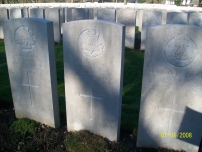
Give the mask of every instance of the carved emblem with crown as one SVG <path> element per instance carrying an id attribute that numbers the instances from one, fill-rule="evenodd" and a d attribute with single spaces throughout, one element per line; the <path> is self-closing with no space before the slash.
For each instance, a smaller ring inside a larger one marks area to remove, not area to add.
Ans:
<path id="1" fill-rule="evenodd" d="M 35 44 L 35 39 L 34 35 L 31 30 L 27 27 L 23 25 L 19 27 L 15 30 L 14 39 L 15 37 L 15 41 L 22 51 L 27 52 L 32 50 Z"/>

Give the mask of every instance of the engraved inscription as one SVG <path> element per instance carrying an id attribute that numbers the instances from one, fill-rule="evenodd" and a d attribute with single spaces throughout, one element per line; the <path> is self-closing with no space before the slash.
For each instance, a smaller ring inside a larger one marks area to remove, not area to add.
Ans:
<path id="1" fill-rule="evenodd" d="M 94 100 L 95 101 L 95 100 L 100 100 L 103 101 L 103 99 L 101 97 L 95 97 L 95 96 L 94 97 L 92 92 L 92 87 L 91 87 L 90 94 L 89 95 L 86 95 L 86 94 L 81 94 L 81 93 L 79 93 L 80 96 L 85 98 L 89 98 L 90 99 L 90 117 L 89 120 L 93 120 L 93 116 L 92 116 L 93 115 L 92 112 L 93 112 L 93 105 L 92 105 Z M 92 85 L 91 85 L 92 86 Z"/>
<path id="2" fill-rule="evenodd" d="M 179 34 L 179 35 L 171 39 L 166 45 L 164 50 L 167 58 L 170 63 L 174 65 L 179 67 L 183 67 L 188 65 L 193 61 L 195 57 L 197 52 L 197 48 L 196 45 L 193 40 L 186 35 L 184 34 Z"/>
<path id="3" fill-rule="evenodd" d="M 32 50 L 35 44 L 35 39 L 34 35 L 31 30 L 27 27 L 23 25 L 21 26 L 19 26 L 15 31 L 14 35 L 15 41 L 22 51 L 27 52 Z"/>
<path id="4" fill-rule="evenodd" d="M 37 55 L 32 54 L 18 53 L 14 53 L 15 58 L 16 58 L 14 62 L 14 64 L 18 65 L 22 65 L 22 67 L 26 70 L 32 70 L 30 69 L 37 70 L 44 69 L 45 67 L 43 63 L 43 61 L 39 60 Z"/>
<path id="5" fill-rule="evenodd" d="M 99 32 L 93 29 L 88 29 L 81 32 L 81 33 L 78 38 L 78 43 L 79 49 L 85 57 L 91 58 L 95 58 L 101 56 L 103 54 L 105 46 L 103 38 L 99 33 Z"/>
<path id="6" fill-rule="evenodd" d="M 24 85 L 22 82 L 22 84 L 24 87 L 28 87 L 29 91 L 30 103 L 32 106 L 33 102 L 32 101 L 32 97 L 31 88 L 38 88 L 39 86 L 31 84 L 30 79 L 29 72 L 27 72 L 27 79 L 28 83 L 24 83 Z"/>
<path id="7" fill-rule="evenodd" d="M 110 74 L 110 72 L 108 68 L 106 67 L 109 67 L 105 64 L 107 63 L 95 63 L 97 64 L 90 62 L 93 60 L 87 61 L 84 63 L 80 62 L 82 61 L 76 60 L 74 60 L 76 59 L 70 56 L 68 56 L 68 62 L 73 63 L 75 66 L 75 72 L 77 73 L 71 73 L 73 72 L 68 73 L 68 75 L 81 76 L 83 78 L 89 78 L 91 82 L 92 80 L 91 78 L 93 77 L 97 79 L 99 79 L 100 82 L 107 81 L 108 81 Z"/>

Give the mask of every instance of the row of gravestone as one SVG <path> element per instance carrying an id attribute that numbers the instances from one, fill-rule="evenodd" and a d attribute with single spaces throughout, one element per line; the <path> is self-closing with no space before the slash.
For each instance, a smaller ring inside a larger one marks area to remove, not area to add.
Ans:
<path id="1" fill-rule="evenodd" d="M 125 25 L 95 20 L 83 20 L 81 21 L 68 22 L 63 25 L 63 42 L 64 62 L 65 84 L 66 107 L 67 119 L 67 125 L 68 131 L 81 130 L 86 129 L 103 136 L 111 140 L 118 140 L 119 136 L 122 99 L 122 90 L 124 49 Z M 54 41 L 53 26 L 53 22 L 44 19 L 34 18 L 23 18 L 19 19 L 12 19 L 4 22 L 3 26 L 6 55 L 10 81 L 16 117 L 21 118 L 26 117 L 37 121 L 55 128 L 60 126 L 57 86 L 56 64 L 55 57 Z"/>
<path id="2" fill-rule="evenodd" d="M 125 46 L 134 49 L 135 47 L 135 37 L 141 40 L 141 44 L 140 49 L 143 50 L 145 49 L 145 37 L 146 29 L 152 26 L 164 24 L 191 24 L 195 25 L 202 26 L 202 14 L 194 12 L 173 12 L 161 11 L 133 9 L 121 9 L 117 10 L 111 9 L 95 9 L 89 8 L 91 9 L 83 8 L 45 8 L 47 9 L 39 8 L 25 9 L 17 8 L 9 9 L 9 11 L 5 8 L 0 8 L 1 13 L 0 16 L 0 38 L 4 38 L 1 29 L 1 25 L 4 20 L 15 18 L 30 17 L 45 18 L 54 22 L 54 37 L 56 42 L 61 42 L 61 35 L 62 31 L 61 27 L 62 23 L 76 20 L 91 19 L 96 19 L 110 21 L 120 23 L 125 25 L 126 29 Z M 139 27 L 139 32 L 137 37 L 135 34 L 135 27 L 137 26 Z"/>
<path id="3" fill-rule="evenodd" d="M 163 147 L 196 152 L 202 135 L 202 106 L 201 102 L 202 96 L 202 49 L 202 28 L 198 26 L 188 25 L 177 25 L 172 24 L 168 25 L 155 26 L 148 28 L 146 34 L 146 44 L 142 88 L 140 114 L 137 141 L 137 147 Z M 111 140 L 118 140 L 120 128 L 120 121 L 122 98 L 123 62 L 124 54 L 124 26 L 119 24 L 104 21 L 92 20 L 82 20 L 63 24 L 63 42 L 65 81 L 65 87 L 67 122 L 67 128 L 69 131 L 86 129 L 103 136 Z M 53 26 L 52 22 L 41 19 L 31 18 L 33 19 L 18 19 L 7 21 L 4 23 L 5 44 L 9 75 L 16 116 L 17 118 L 26 117 L 54 127 L 59 127 L 59 114 L 57 96 L 57 89 L 55 59 L 54 51 Z"/>
<path id="4" fill-rule="evenodd" d="M 151 4 L 133 3 L 129 3 L 126 5 L 125 5 L 122 3 L 98 3 L 94 2 L 96 3 L 31 3 L 7 4 L 0 4 L 0 7 L 13 7 L 17 8 L 22 7 L 44 8 L 63 7 L 83 8 L 111 8 L 115 9 L 120 8 L 143 8 L 150 9 L 157 8 L 159 9 L 164 8 L 168 9 L 172 8 L 176 8 L 182 10 L 188 10 L 199 9 L 200 11 L 200 8 L 193 7 L 181 6 L 179 7 L 175 5 L 169 4 L 171 5 L 159 4 Z M 198 5 L 198 4 L 199 3 L 195 4 Z"/>
<path id="5" fill-rule="evenodd" d="M 24 7 L 41 7 L 46 8 L 46 7 L 50 8 L 55 7 L 67 7 L 82 8 L 86 7 L 91 8 L 120 8 L 124 7 L 129 8 L 133 7 L 150 8 L 162 7 L 167 8 L 178 8 L 176 7 L 178 6 L 174 5 L 155 4 L 144 4 L 138 3 L 140 4 L 134 3 L 129 3 L 126 5 L 125 5 L 122 3 L 98 3 L 94 2 L 96 3 L 30 3 L 8 4 L 0 4 L 0 7 L 17 7 L 15 8 Z M 183 9 L 186 7 L 179 7 Z M 187 10 L 187 7 L 186 9 L 184 10 Z M 188 8 L 188 9 L 192 9 L 190 8 Z"/>

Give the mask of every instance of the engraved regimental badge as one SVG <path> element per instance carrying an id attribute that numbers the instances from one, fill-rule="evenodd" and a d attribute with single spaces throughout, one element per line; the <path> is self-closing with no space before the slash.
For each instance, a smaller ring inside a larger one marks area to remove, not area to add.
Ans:
<path id="1" fill-rule="evenodd" d="M 22 51 L 27 52 L 32 50 L 35 44 L 35 40 L 34 35 L 31 30 L 27 27 L 23 25 L 21 26 L 19 26 L 15 31 L 14 35 L 15 41 L 19 47 Z"/>
<path id="2" fill-rule="evenodd" d="M 99 33 L 99 32 L 93 29 L 87 29 L 89 30 L 85 30 L 79 35 L 78 42 L 79 49 L 85 57 L 91 58 L 95 58 L 100 56 L 104 51 L 105 46 L 104 41 L 102 37 Z"/>
<path id="3" fill-rule="evenodd" d="M 183 67 L 189 65 L 194 59 L 196 55 L 197 51 L 197 47 L 195 43 L 191 38 L 184 34 L 179 34 L 179 35 L 175 37 L 170 40 L 169 40 L 164 49 L 166 56 L 170 63 L 174 65 L 179 67 Z"/>

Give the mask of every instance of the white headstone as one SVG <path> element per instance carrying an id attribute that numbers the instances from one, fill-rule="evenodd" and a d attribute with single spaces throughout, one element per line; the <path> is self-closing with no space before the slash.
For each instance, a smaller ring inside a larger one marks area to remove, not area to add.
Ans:
<path id="1" fill-rule="evenodd" d="M 166 24 L 167 14 L 167 10 L 162 10 L 162 24 Z"/>
<path id="2" fill-rule="evenodd" d="M 161 25 L 162 23 L 162 12 L 158 11 L 146 10 L 148 11 L 144 11 L 143 16 L 142 26 L 141 39 L 141 45 L 140 50 L 144 50 L 145 49 L 146 33 L 146 29 L 153 26 Z"/>
<path id="3" fill-rule="evenodd" d="M 188 17 L 187 13 L 183 12 L 167 12 L 167 17 L 166 24 L 187 24 L 187 21 Z"/>
<path id="4" fill-rule="evenodd" d="M 85 129 L 105 137 L 111 140 L 119 140 L 122 97 L 123 62 L 124 58 L 124 43 L 125 25 L 95 20 L 83 20 L 81 21 L 68 22 L 63 24 L 63 45 L 64 55 L 65 87 L 66 100 L 67 120 L 67 127 L 68 131 L 80 130 Z M 68 29 L 74 29 L 73 31 Z"/>
<path id="5" fill-rule="evenodd" d="M 65 18 L 66 22 L 72 21 L 79 20 L 89 19 L 89 10 L 84 8 L 66 8 L 65 14 Z"/>
<path id="6" fill-rule="evenodd" d="M 60 8 L 60 24 L 61 28 L 60 26 L 61 30 L 61 35 L 63 33 L 62 28 L 62 24 L 65 23 L 65 8 Z"/>
<path id="7" fill-rule="evenodd" d="M 116 10 L 112 9 L 98 9 L 97 12 L 97 18 L 98 20 L 102 20 L 116 22 Z"/>
<path id="8" fill-rule="evenodd" d="M 60 17 L 60 10 L 57 8 L 46 8 L 45 11 L 45 19 L 49 20 L 53 22 L 54 38 L 55 42 L 56 42 L 60 43 L 61 39 L 61 32 Z"/>
<path id="9" fill-rule="evenodd" d="M 202 96 L 202 50 L 202 28 L 196 26 L 180 25 L 165 25 L 147 29 L 147 37 L 144 62 L 143 80 L 139 123 L 137 141 L 137 147 L 154 147 L 152 148 L 164 147 L 170 149 L 182 150 L 194 152 L 198 152 L 198 148 L 201 138 L 202 132 L 201 127 L 202 129 L 202 106 L 201 102 Z"/>
<path id="10" fill-rule="evenodd" d="M 93 19 L 96 20 L 97 20 L 98 10 L 98 8 L 94 8 L 93 11 Z"/>
<path id="11" fill-rule="evenodd" d="M 142 25 L 143 14 L 145 10 L 141 10 L 139 9 L 137 10 L 136 19 L 136 25 L 138 28 L 138 39 L 141 39 Z"/>
<path id="12" fill-rule="evenodd" d="M 4 38 L 3 33 L 3 22 L 7 20 L 8 20 L 8 12 L 6 8 L 0 8 L 0 13 L 1 11 L 0 16 L 0 39 L 3 39 Z"/>
<path id="13" fill-rule="evenodd" d="M 120 9 L 118 10 L 117 11 L 117 23 L 120 23 L 125 25 L 126 27 L 125 42 L 125 46 L 129 48 L 134 49 L 135 41 L 135 28 L 136 22 L 135 24 L 136 18 L 136 10 L 132 9 Z"/>
<path id="14" fill-rule="evenodd" d="M 20 8 L 12 8 L 10 9 L 9 10 L 10 15 L 9 13 L 9 19 L 22 18 L 22 9 Z"/>
<path id="15" fill-rule="evenodd" d="M 31 8 L 29 13 L 29 17 L 33 17 L 40 18 L 44 19 L 45 17 L 44 9 L 42 8 Z"/>
<path id="16" fill-rule="evenodd" d="M 29 17 L 28 10 L 28 8 L 22 8 L 22 17 L 24 18 Z"/>
<path id="17" fill-rule="evenodd" d="M 202 13 L 190 13 L 189 18 L 189 24 L 198 26 L 202 26 Z"/>
<path id="18" fill-rule="evenodd" d="M 88 8 L 89 12 L 89 19 L 94 19 L 94 9 L 92 8 Z"/>
<path id="19" fill-rule="evenodd" d="M 26 117 L 50 126 L 53 127 L 59 127 L 59 113 L 58 102 L 57 85 L 56 66 L 54 45 L 53 32 L 53 22 L 37 18 L 23 18 L 21 19 L 13 19 L 5 22 L 3 26 L 4 34 L 4 38 L 7 61 L 8 68 L 11 87 L 16 117 L 21 118 Z"/>

